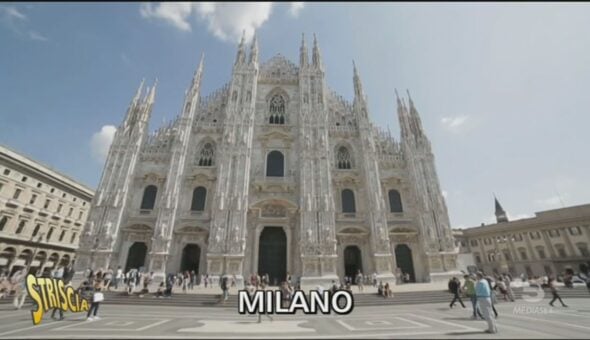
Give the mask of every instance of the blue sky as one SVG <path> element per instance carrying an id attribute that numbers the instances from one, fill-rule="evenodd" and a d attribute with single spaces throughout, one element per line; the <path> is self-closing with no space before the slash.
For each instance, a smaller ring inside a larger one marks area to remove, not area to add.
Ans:
<path id="1" fill-rule="evenodd" d="M 99 180 L 112 128 L 121 122 L 128 104 L 143 76 L 149 84 L 158 77 L 158 92 L 150 127 L 151 131 L 177 114 L 201 52 L 206 53 L 202 95 L 208 94 L 228 81 L 240 33 L 245 29 L 249 38 L 256 29 L 263 62 L 279 52 L 297 63 L 301 33 L 305 33 L 310 47 L 312 33 L 316 33 L 322 50 L 329 87 L 352 100 L 352 59 L 359 69 L 374 123 L 399 134 L 393 90 L 410 90 L 434 149 L 438 171 L 453 227 L 469 227 L 493 221 L 493 192 L 513 219 L 531 216 L 537 211 L 590 202 L 590 165 L 588 132 L 590 124 L 590 4 L 495 4 L 491 3 L 411 4 L 300 3 L 228 4 L 201 3 L 168 5 L 131 3 L 81 4 L 3 3 L 0 10 L 0 142 L 95 188 Z"/>

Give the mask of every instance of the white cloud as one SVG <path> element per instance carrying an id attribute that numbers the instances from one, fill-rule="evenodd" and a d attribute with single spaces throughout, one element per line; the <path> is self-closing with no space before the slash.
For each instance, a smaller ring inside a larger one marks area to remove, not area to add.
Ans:
<path id="1" fill-rule="evenodd" d="M 24 37 L 28 38 L 35 41 L 48 41 L 48 38 L 36 31 L 27 29 L 28 24 L 27 23 L 29 19 L 25 14 L 18 9 L 14 7 L 10 6 L 0 6 L 0 24 L 6 27 L 14 32 L 17 36 Z"/>
<path id="2" fill-rule="evenodd" d="M 190 31 L 191 27 L 187 20 L 190 16 L 194 6 L 190 3 L 167 2 L 163 2 L 156 5 L 149 3 L 142 4 L 140 8 L 140 14 L 145 18 L 151 18 L 160 19 L 171 24 L 177 28 L 184 31 Z"/>
<path id="3" fill-rule="evenodd" d="M 195 15 L 199 21 L 207 25 L 207 30 L 220 40 L 236 42 L 241 38 L 243 32 L 245 32 L 246 40 L 250 41 L 254 34 L 255 30 L 262 26 L 269 18 L 272 10 L 273 3 L 269 2 L 235 3 L 222 3 L 206 2 L 184 3 L 167 3 L 163 2 L 156 4 L 147 3 L 141 5 L 140 10 L 141 15 L 145 18 L 162 20 L 172 25 L 182 31 L 191 31 L 191 26 L 190 19 Z M 291 9 L 295 6 L 297 12 L 303 7 L 300 5 L 292 5 Z"/>
<path id="4" fill-rule="evenodd" d="M 465 115 L 461 116 L 449 117 L 443 117 L 441 120 L 442 125 L 449 130 L 457 132 L 458 131 L 463 127 L 467 121 L 469 117 Z"/>
<path id="5" fill-rule="evenodd" d="M 0 6 L 1 21 L 2 20 L 12 20 L 16 19 L 21 20 L 27 20 L 27 19 L 26 15 L 21 12 L 16 8 L 11 6 Z"/>
<path id="6" fill-rule="evenodd" d="M 108 154 L 109 149 L 113 139 L 116 131 L 116 127 L 112 125 L 104 125 L 100 131 L 93 134 L 90 144 L 93 156 L 100 162 L 104 162 Z"/>
<path id="7" fill-rule="evenodd" d="M 29 36 L 32 40 L 43 41 L 48 41 L 48 38 L 39 33 L 35 31 L 29 31 Z"/>
<path id="8" fill-rule="evenodd" d="M 304 8 L 305 4 L 304 2 L 291 2 L 290 4 L 289 13 L 294 17 L 298 17 L 301 10 Z"/>

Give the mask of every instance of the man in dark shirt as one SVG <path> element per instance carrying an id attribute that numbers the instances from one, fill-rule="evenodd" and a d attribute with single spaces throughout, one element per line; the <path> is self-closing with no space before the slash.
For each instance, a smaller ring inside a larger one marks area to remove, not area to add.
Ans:
<path id="1" fill-rule="evenodd" d="M 449 283 L 449 289 L 454 295 L 453 299 L 450 304 L 450 308 L 452 308 L 454 304 L 457 300 L 459 301 L 463 308 L 465 308 L 465 306 L 462 301 L 460 297 L 460 284 L 459 280 L 455 277 L 453 277 Z"/>

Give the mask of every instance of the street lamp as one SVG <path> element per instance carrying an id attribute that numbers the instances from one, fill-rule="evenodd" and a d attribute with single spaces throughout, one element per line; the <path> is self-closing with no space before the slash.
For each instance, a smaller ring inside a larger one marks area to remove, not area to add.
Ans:
<path id="1" fill-rule="evenodd" d="M 44 233 L 40 233 L 38 237 L 36 243 L 35 241 L 35 246 L 34 251 L 29 262 L 28 263 L 26 267 L 25 273 L 28 274 L 33 261 L 35 257 L 44 235 Z M 31 237 L 31 241 L 33 241 L 34 237 Z"/>

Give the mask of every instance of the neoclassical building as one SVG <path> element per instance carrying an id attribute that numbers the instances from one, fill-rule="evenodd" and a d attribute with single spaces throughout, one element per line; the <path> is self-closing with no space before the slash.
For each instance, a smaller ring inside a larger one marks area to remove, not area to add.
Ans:
<path id="1" fill-rule="evenodd" d="M 229 83 L 206 97 L 199 96 L 203 62 L 202 58 L 187 90 L 179 115 L 174 121 L 151 134 L 147 131 L 157 85 L 144 90 L 142 83 L 114 137 L 78 252 L 77 269 L 109 267 L 141 268 L 158 274 L 190 270 L 213 276 L 234 275 L 240 280 L 254 272 L 268 273 L 273 282 L 281 280 L 289 273 L 302 279 L 302 284 L 314 284 L 353 275 L 359 270 L 367 274 L 377 273 L 381 279 L 393 282 L 396 268 L 411 275 L 412 280 L 422 282 L 446 278 L 456 270 L 456 253 L 446 206 L 439 184 L 430 143 L 424 132 L 419 115 L 411 99 L 397 98 L 397 111 L 401 132 L 400 142 L 371 123 L 368 105 L 356 66 L 353 73 L 354 99 L 351 103 L 329 89 L 325 79 L 325 69 L 315 36 L 310 60 L 304 38 L 301 44 L 298 66 L 279 54 L 259 64 L 257 40 L 253 40 L 248 53 L 243 39 L 239 46 Z"/>
<path id="2" fill-rule="evenodd" d="M 503 208 L 496 199 L 495 203 L 497 223 L 480 226 L 456 231 L 456 237 L 461 255 L 468 254 L 473 257 L 472 263 L 477 267 L 489 273 L 500 273 L 507 272 L 514 276 L 526 275 L 527 277 L 561 274 L 568 268 L 578 271 L 579 265 L 590 261 L 590 204 L 562 208 L 537 212 L 534 217 L 517 220 L 509 221 Z"/>
<path id="3" fill-rule="evenodd" d="M 6 147 L 0 145 L 0 270 L 11 274 L 21 269 L 40 274 L 45 270 L 52 269 L 60 265 L 66 266 L 73 261 L 83 227 L 86 221 L 94 191 L 46 166 Z"/>

